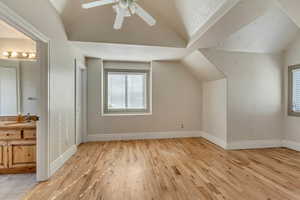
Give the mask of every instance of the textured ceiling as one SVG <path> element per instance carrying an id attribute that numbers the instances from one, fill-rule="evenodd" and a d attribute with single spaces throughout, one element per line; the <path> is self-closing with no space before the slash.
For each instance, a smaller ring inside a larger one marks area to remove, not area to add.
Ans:
<path id="1" fill-rule="evenodd" d="M 4 21 L 0 20 L 0 38 L 4 38 L 17 39 L 30 39 L 27 36 L 15 29 L 6 23 Z"/>
<path id="2" fill-rule="evenodd" d="M 177 47 L 186 47 L 186 41 L 181 37 L 164 22 L 152 13 L 157 20 L 158 21 L 156 25 L 152 27 L 148 26 L 143 20 L 136 15 L 125 19 L 122 30 L 117 30 L 113 29 L 113 25 L 116 13 L 113 10 L 112 5 L 108 5 L 89 9 L 82 9 L 81 6 L 82 1 L 76 0 L 66 2 L 64 7 L 62 10 L 61 15 L 69 40 L 74 41 L 91 42 L 114 43 L 125 44 L 154 46 Z M 145 9 L 148 9 L 144 6 Z"/>
<path id="3" fill-rule="evenodd" d="M 198 29 L 200 29 L 213 14 L 218 11 L 218 10 L 227 0 L 153 0 L 149 1 L 145 0 L 140 0 L 143 5 L 158 16 L 162 19 L 166 21 L 169 25 L 185 39 L 187 40 L 191 39 Z"/>
<path id="4" fill-rule="evenodd" d="M 244 27 L 232 35 L 218 46 L 218 50 L 219 49 L 234 51 L 246 52 L 265 53 L 272 53 L 279 52 L 283 50 L 295 39 L 299 32 L 297 25 L 284 13 L 278 8 L 274 7 L 275 8 L 270 9 L 262 16 L 258 18 L 250 24 Z"/>

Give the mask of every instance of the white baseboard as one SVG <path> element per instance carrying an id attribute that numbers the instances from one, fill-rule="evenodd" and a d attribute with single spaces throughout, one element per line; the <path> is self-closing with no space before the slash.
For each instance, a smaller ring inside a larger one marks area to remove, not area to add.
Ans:
<path id="1" fill-rule="evenodd" d="M 208 133 L 204 132 L 202 132 L 201 135 L 202 137 L 215 144 L 225 149 L 226 149 L 227 146 L 227 142 L 226 141 L 216 137 Z"/>
<path id="2" fill-rule="evenodd" d="M 227 150 L 255 149 L 266 148 L 273 148 L 284 147 L 299 151 L 300 151 L 300 143 L 289 141 L 283 141 L 279 139 L 277 140 L 250 140 L 240 141 L 228 143 L 225 141 L 212 135 L 202 131 L 172 131 L 168 132 L 151 132 L 129 133 L 105 134 L 100 134 L 86 135 L 85 142 L 109 141 L 130 140 L 160 139 L 183 138 L 198 137 L 202 137 L 219 146 Z M 66 158 L 65 154 L 67 155 L 73 150 L 68 150 L 68 151 L 55 161 L 53 163 L 53 168 L 51 164 L 51 171 L 55 171 L 63 164 L 59 164 L 65 162 Z"/>
<path id="3" fill-rule="evenodd" d="M 227 144 L 227 150 L 235 150 L 248 149 L 252 149 L 269 148 L 273 148 L 282 147 L 282 141 L 280 140 L 246 140 L 248 141 L 244 141 L 232 142 Z"/>
<path id="4" fill-rule="evenodd" d="M 63 166 L 65 162 L 71 158 L 71 156 L 72 156 L 76 153 L 77 149 L 77 145 L 74 145 L 72 146 L 64 153 L 60 156 L 54 161 L 50 164 L 50 176 L 51 176 L 59 169 Z"/>
<path id="5" fill-rule="evenodd" d="M 199 137 L 201 137 L 201 131 L 172 131 L 170 132 L 150 132 L 132 133 L 128 133 L 108 134 L 100 134 L 88 135 L 86 138 L 86 142 L 103 141 L 109 141 L 128 140 L 135 140 L 154 139 L 163 139 L 180 138 Z"/>
<path id="6" fill-rule="evenodd" d="M 283 140 L 282 142 L 282 146 L 284 147 L 298 151 L 300 151 L 300 142 L 289 141 L 287 140 Z"/>

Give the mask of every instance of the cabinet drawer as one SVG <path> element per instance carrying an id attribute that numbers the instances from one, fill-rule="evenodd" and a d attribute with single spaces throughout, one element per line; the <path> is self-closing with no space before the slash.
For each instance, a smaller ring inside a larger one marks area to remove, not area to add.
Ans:
<path id="1" fill-rule="evenodd" d="M 23 138 L 26 139 L 35 139 L 36 137 L 36 130 L 24 130 L 23 133 Z"/>
<path id="2" fill-rule="evenodd" d="M 0 131 L 0 140 L 8 140 L 21 139 L 21 131 L 15 130 L 7 130 L 5 131 Z"/>

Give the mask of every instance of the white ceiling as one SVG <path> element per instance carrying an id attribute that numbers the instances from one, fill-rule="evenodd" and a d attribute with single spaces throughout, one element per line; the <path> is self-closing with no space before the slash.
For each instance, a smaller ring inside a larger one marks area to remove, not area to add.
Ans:
<path id="1" fill-rule="evenodd" d="M 15 29 L 6 23 L 4 21 L 0 20 L 0 38 L 17 39 L 30 39 L 27 36 Z"/>
<path id="2" fill-rule="evenodd" d="M 299 33 L 299 29 L 290 18 L 277 7 L 274 7 L 250 24 L 244 27 L 232 35 L 226 40 L 220 44 L 217 48 L 224 50 L 245 52 L 264 53 L 274 53 L 279 52 L 283 50 L 289 46 L 290 42 L 294 40 Z"/>
<path id="3" fill-rule="evenodd" d="M 219 8 L 228 0 L 153 0 L 149 1 L 145 0 L 141 0 L 141 3 L 150 11 L 158 16 L 158 20 L 165 20 L 168 24 L 170 26 L 186 40 L 190 40 L 195 33 L 200 29 L 213 14 L 219 10 Z"/>

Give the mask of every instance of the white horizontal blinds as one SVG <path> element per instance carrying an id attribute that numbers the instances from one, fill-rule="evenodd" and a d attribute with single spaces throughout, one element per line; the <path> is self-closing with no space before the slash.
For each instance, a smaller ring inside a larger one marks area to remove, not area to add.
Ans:
<path id="1" fill-rule="evenodd" d="M 292 71 L 293 81 L 293 111 L 296 112 L 300 112 L 300 69 L 296 69 Z"/>
<path id="2" fill-rule="evenodd" d="M 147 73 L 125 72 L 107 72 L 107 84 L 108 106 L 108 110 L 112 110 L 135 109 L 146 109 L 146 102 L 147 90 L 146 86 L 147 78 Z"/>
<path id="3" fill-rule="evenodd" d="M 115 72 L 109 72 L 108 75 L 107 87 L 108 103 L 108 109 L 124 109 L 126 108 L 126 104 L 125 100 L 126 96 L 126 77 L 124 74 Z"/>
<path id="4" fill-rule="evenodd" d="M 146 94 L 147 88 L 146 89 L 147 74 L 145 73 L 129 73 L 127 76 L 127 108 L 130 109 L 146 109 L 146 104 L 147 92 Z"/>

